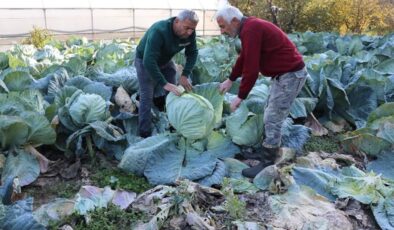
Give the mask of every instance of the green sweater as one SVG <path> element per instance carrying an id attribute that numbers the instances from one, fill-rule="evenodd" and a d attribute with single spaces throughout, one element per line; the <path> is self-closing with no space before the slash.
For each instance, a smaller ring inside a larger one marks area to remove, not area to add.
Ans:
<path id="1" fill-rule="evenodd" d="M 160 70 L 160 66 L 162 66 L 169 62 L 175 54 L 179 52 L 185 48 L 186 63 L 183 70 L 182 75 L 189 76 L 196 62 L 198 52 L 196 44 L 196 36 L 195 32 L 186 39 L 182 39 L 174 34 L 172 27 L 175 17 L 173 17 L 166 20 L 158 21 L 151 26 L 144 35 L 136 49 L 136 57 L 142 59 L 143 59 L 143 65 L 152 78 L 161 85 L 164 86 L 167 82 Z"/>

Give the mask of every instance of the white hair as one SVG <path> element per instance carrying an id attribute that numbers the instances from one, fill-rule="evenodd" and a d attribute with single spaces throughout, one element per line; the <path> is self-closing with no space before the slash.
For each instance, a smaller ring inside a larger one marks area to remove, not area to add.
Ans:
<path id="1" fill-rule="evenodd" d="M 194 11 L 190 10 L 182 10 L 177 16 L 177 18 L 181 21 L 183 21 L 187 19 L 191 21 L 191 22 L 198 23 L 199 19 L 197 15 Z"/>
<path id="2" fill-rule="evenodd" d="M 217 19 L 220 17 L 221 17 L 228 23 L 230 23 L 233 18 L 235 18 L 241 21 L 243 14 L 239 9 L 235 7 L 230 5 L 225 5 L 227 6 L 224 6 L 217 11 L 215 15 L 215 19 Z"/>

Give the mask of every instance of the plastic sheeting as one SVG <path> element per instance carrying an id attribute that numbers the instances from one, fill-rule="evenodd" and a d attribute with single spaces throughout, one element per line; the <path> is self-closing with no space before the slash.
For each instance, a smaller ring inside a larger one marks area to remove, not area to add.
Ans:
<path id="1" fill-rule="evenodd" d="M 36 9 L 63 8 L 108 8 L 124 8 L 147 9 L 189 9 L 210 10 L 214 10 L 217 8 L 218 0 L 113 0 L 111 1 L 105 0 L 37 0 L 2 0 L 0 3 L 0 9 Z"/>
<path id="2" fill-rule="evenodd" d="M 0 38 L 7 38 L 9 39 L 28 36 L 29 32 L 35 27 L 48 29 L 53 35 L 70 35 L 72 34 L 86 36 L 93 39 L 100 38 L 132 37 L 136 38 L 141 37 L 146 30 L 156 21 L 165 19 L 169 17 L 175 16 L 183 9 L 191 9 L 195 10 L 200 19 L 197 29 L 197 34 L 200 36 L 221 34 L 213 18 L 220 0 L 114 0 L 110 1 L 106 0 L 2 0 L 0 3 Z"/>

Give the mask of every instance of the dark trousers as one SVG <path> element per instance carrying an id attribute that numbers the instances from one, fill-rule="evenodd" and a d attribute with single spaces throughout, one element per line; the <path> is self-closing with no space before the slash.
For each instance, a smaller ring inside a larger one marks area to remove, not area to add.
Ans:
<path id="1" fill-rule="evenodd" d="M 152 133 L 151 109 L 153 104 L 153 97 L 164 97 L 169 93 L 162 89 L 164 88 L 156 83 L 148 73 L 144 67 L 142 59 L 136 58 L 135 63 L 139 84 L 139 96 L 140 100 L 139 111 L 139 122 L 138 126 L 139 130 L 139 135 L 142 137 L 149 137 Z M 169 83 L 176 84 L 176 68 L 174 63 L 175 62 L 171 61 L 166 64 L 160 67 L 161 72 Z"/>

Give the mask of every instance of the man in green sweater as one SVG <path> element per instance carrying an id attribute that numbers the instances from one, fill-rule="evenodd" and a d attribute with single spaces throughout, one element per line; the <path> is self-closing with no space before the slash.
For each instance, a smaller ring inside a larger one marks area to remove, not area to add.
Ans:
<path id="1" fill-rule="evenodd" d="M 176 84 L 176 68 L 174 62 L 171 60 L 174 55 L 184 49 L 185 49 L 186 62 L 178 82 L 188 91 L 192 90 L 192 86 L 188 78 L 196 62 L 198 52 L 196 44 L 196 35 L 195 30 L 199 20 L 195 12 L 190 10 L 184 10 L 179 13 L 177 17 L 173 17 L 166 20 L 158 21 L 151 26 L 144 35 L 136 49 L 136 54 L 135 65 L 138 77 L 140 90 L 139 123 L 139 135 L 143 138 L 151 136 L 152 132 L 151 111 L 154 96 L 164 96 L 170 91 L 179 97 L 181 93 Z"/>

